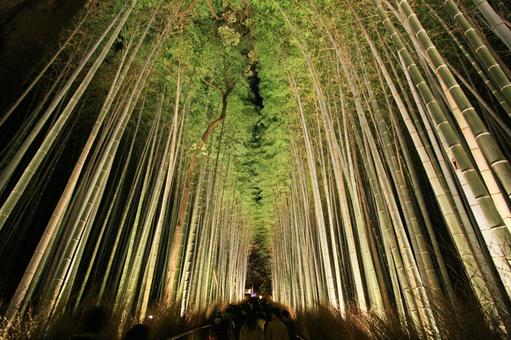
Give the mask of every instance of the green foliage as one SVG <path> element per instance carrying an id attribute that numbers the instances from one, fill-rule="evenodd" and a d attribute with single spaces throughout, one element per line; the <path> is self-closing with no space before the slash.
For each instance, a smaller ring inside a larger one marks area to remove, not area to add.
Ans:
<path id="1" fill-rule="evenodd" d="M 225 25 L 218 28 L 218 32 L 221 38 L 224 45 L 227 46 L 236 46 L 239 44 L 240 40 L 240 34 L 236 31 L 230 27 L 226 25 Z"/>
<path id="2" fill-rule="evenodd" d="M 129 21 L 120 33 L 112 38 L 117 40 L 104 62 L 88 93 L 91 98 L 84 109 L 95 113 L 101 105 L 121 63 L 137 41 L 149 21 L 155 18 L 113 105 L 120 111 L 133 90 L 135 82 L 153 50 L 157 55 L 141 99 L 137 102 L 135 111 L 143 113 L 136 137 L 133 130 L 138 114 L 133 115 L 123 142 L 138 138 L 133 163 L 137 162 L 150 130 L 155 126 L 158 143 L 168 137 L 177 107 L 183 134 L 179 142 L 173 192 L 169 195 L 176 201 L 169 216 L 171 230 L 181 191 L 188 193 L 188 183 L 202 183 L 187 175 L 188 164 L 201 164 L 191 168 L 197 176 L 202 165 L 207 164 L 205 184 L 208 194 L 198 197 L 206 202 L 208 214 L 221 217 L 215 222 L 223 226 L 223 212 L 235 205 L 235 216 L 243 226 L 251 226 L 253 249 L 250 269 L 263 287 L 269 274 L 268 262 L 271 230 L 278 222 L 290 223 L 277 208 L 286 209 L 289 201 L 292 175 L 296 174 L 296 164 L 308 160 L 302 177 L 303 191 L 303 206 L 309 208 L 303 215 L 316 214 L 316 224 L 293 219 L 294 227 L 300 228 L 302 221 L 314 233 L 320 233 L 321 221 L 328 214 L 330 227 L 338 229 L 340 250 L 345 251 L 343 220 L 355 219 L 355 227 L 360 228 L 358 217 L 366 211 L 354 211 L 356 195 L 370 200 L 357 202 L 369 211 L 361 220 L 374 221 L 375 228 L 379 226 L 373 205 L 379 208 L 371 188 L 363 188 L 358 182 L 370 181 L 371 172 L 361 167 L 373 159 L 382 167 L 382 173 L 392 170 L 395 178 L 400 179 L 392 163 L 378 162 L 380 150 L 387 146 L 380 158 L 407 150 L 396 142 L 396 151 L 389 145 L 398 139 L 389 118 L 398 111 L 383 82 L 370 49 L 360 35 L 359 24 L 363 23 L 374 38 L 379 36 L 384 61 L 380 65 L 387 64 L 398 82 L 406 107 L 413 114 L 417 113 L 395 50 L 385 48 L 389 38 L 367 2 L 352 3 L 327 0 L 314 1 L 240 0 L 181 1 L 139 0 Z M 112 21 L 115 14 L 127 8 L 132 1 L 117 0 L 110 2 L 91 2 L 91 11 L 97 11 L 77 35 L 73 52 L 67 51 L 62 59 L 72 66 Z M 477 85 L 477 75 L 460 55 L 460 45 L 454 43 L 449 29 L 435 30 L 438 22 L 427 7 L 417 9 L 417 15 L 438 45 L 450 68 L 463 70 L 469 82 Z M 164 151 L 161 145 L 155 145 L 155 167 L 142 170 L 147 178 L 152 178 Z M 336 236 L 323 234 L 326 240 L 316 244 L 327 254 L 337 244 Z M 418 64 L 422 61 L 403 25 L 397 25 Z M 393 178 L 389 175 L 389 197 L 407 184 L 406 180 L 390 182 Z M 367 155 L 360 139 L 369 139 L 373 156 Z M 351 264 L 345 263 L 337 274 L 350 276 Z M 404 168 L 400 173 L 406 178 L 408 165 L 398 156 L 396 162 Z M 307 126 L 307 154 L 304 150 L 302 122 Z M 222 120 L 205 141 L 206 131 L 217 120 Z M 406 210 L 399 206 L 394 220 L 405 216 Z M 427 80 L 440 89 L 442 82 L 436 82 L 432 72 Z M 361 125 L 367 118 L 368 130 L 361 132 Z M 353 288 L 347 278 L 346 282 L 348 296 Z M 376 234 L 374 248 L 378 250 L 380 238 Z M 355 14 L 368 13 L 369 17 L 358 19 Z M 228 105 L 225 117 L 221 113 L 226 101 Z M 87 124 L 92 126 L 94 118 L 90 113 Z M 493 101 L 490 92 L 480 95 Z M 107 124 L 116 124 L 113 113 Z M 310 199 L 305 192 L 315 188 Z M 398 117 L 392 123 L 401 123 L 404 118 Z M 183 198 L 185 210 L 191 204 Z M 424 62 L 420 71 L 429 70 Z M 157 125 L 154 118 L 162 111 Z M 355 240 L 352 248 L 362 247 Z M 450 122 L 458 131 L 454 118 Z M 285 217 L 292 220 L 294 212 Z M 300 97 L 300 112 L 296 106 Z M 193 194 L 205 188 L 199 186 Z M 398 16 L 389 19 L 397 22 Z"/>

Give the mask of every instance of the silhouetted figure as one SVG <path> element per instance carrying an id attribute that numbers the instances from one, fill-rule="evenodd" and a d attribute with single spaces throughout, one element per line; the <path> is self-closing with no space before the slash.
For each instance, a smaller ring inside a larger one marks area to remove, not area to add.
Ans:
<path id="1" fill-rule="evenodd" d="M 97 306 L 91 308 L 84 313 L 79 330 L 79 333 L 71 336 L 71 340 L 99 339 L 103 339 L 102 333 L 105 327 L 107 318 L 107 314 L 104 308 Z"/>
<path id="2" fill-rule="evenodd" d="M 286 310 L 285 309 L 282 313 L 282 320 L 283 322 L 286 326 L 288 331 L 288 335 L 290 340 L 295 340 L 296 338 L 296 328 L 294 322 L 291 318 L 289 312 Z"/>
<path id="3" fill-rule="evenodd" d="M 213 320 L 212 329 L 213 333 L 216 337 L 219 340 L 228 340 L 229 338 L 229 322 L 227 313 L 222 313 L 221 311 L 217 311 L 214 316 Z"/>
<path id="4" fill-rule="evenodd" d="M 212 329 L 209 329 L 208 334 L 206 337 L 206 340 L 217 340 L 217 337 L 215 333 Z"/>
<path id="5" fill-rule="evenodd" d="M 149 326 L 142 324 L 137 324 L 125 333 L 124 340 L 149 340 L 150 336 L 150 330 Z"/>
<path id="6" fill-rule="evenodd" d="M 280 310 L 274 307 L 271 311 L 271 320 L 268 324 L 266 328 L 265 335 L 265 340 L 289 340 L 288 331 L 286 326 L 280 319 Z"/>
<path id="7" fill-rule="evenodd" d="M 239 340 L 264 340 L 264 332 L 262 328 L 257 324 L 257 316 L 252 312 L 247 316 L 247 320 L 241 328 Z"/>
<path id="8" fill-rule="evenodd" d="M 265 319 L 265 315 L 264 312 L 261 311 L 256 314 L 256 316 L 257 322 L 259 326 L 264 331 L 266 328 L 267 323 Z"/>

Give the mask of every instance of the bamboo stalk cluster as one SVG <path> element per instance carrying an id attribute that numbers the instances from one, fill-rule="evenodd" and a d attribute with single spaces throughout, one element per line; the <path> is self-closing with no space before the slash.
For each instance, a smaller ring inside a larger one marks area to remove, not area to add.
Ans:
<path id="1" fill-rule="evenodd" d="M 354 5 L 339 1 L 321 8 L 313 1 L 301 6 L 300 15 L 295 15 L 293 6 L 275 5 L 299 57 L 280 52 L 280 61 L 284 66 L 279 76 L 288 83 L 288 94 L 295 102 L 289 120 L 293 136 L 290 145 L 289 192 L 276 204 L 277 218 L 271 229 L 274 298 L 299 308 L 313 308 L 316 303 L 330 304 L 344 312 L 353 306 L 363 311 L 396 311 L 401 321 L 421 329 L 425 335 L 438 337 L 438 310 L 446 308 L 456 312 L 466 297 L 458 282 L 468 282 L 470 295 L 474 296 L 488 322 L 498 321 L 502 333 L 510 331 L 510 199 L 508 186 L 511 170 L 509 163 L 509 106 L 510 72 L 503 60 L 509 60 L 506 33 L 509 28 L 488 2 L 474 1 L 475 8 L 488 25 L 484 34 L 476 19 L 453 1 L 420 2 L 374 0 Z M 486 35 L 494 36 L 501 52 L 491 47 Z M 448 61 L 453 55 L 464 60 Z M 439 39 L 447 37 L 448 44 Z M 340 14 L 336 8 L 346 9 Z"/>
<path id="2" fill-rule="evenodd" d="M 157 307 L 177 306 L 182 313 L 205 310 L 215 302 L 241 300 L 245 288 L 249 256 L 257 228 L 268 228 L 274 299 L 298 309 L 313 309 L 318 303 L 332 306 L 344 313 L 354 307 L 364 312 L 396 313 L 400 321 L 428 337 L 440 337 L 438 316 L 447 310 L 457 317 L 465 300 L 479 305 L 481 314 L 489 324 L 496 321 L 502 335 L 511 332 L 511 164 L 511 94 L 509 5 L 502 1 L 473 1 L 462 6 L 451 0 L 409 2 L 405 0 L 329 1 L 254 1 L 243 5 L 243 22 L 234 20 L 228 28 L 240 36 L 236 44 L 223 44 L 214 26 L 226 18 L 217 14 L 211 1 L 131 1 L 91 2 L 92 7 L 17 100 L 0 118 L 0 127 L 6 131 L 23 116 L 0 156 L 0 240 L 4 253 L 22 254 L 26 245 L 31 256 L 26 261 L 9 259 L 9 267 L 24 266 L 5 312 L 8 329 L 15 318 L 34 308 L 47 319 L 86 303 L 111 304 L 122 326 L 131 318 L 141 321 Z M 259 109 L 259 123 L 267 127 L 265 166 L 249 168 L 253 177 L 267 181 L 253 185 L 260 191 L 257 200 L 240 173 L 247 160 L 248 117 L 242 115 L 244 96 L 248 96 L 247 70 L 259 69 L 265 106 Z M 258 66 L 244 64 L 232 56 L 237 48 L 260 59 Z M 214 36 L 224 57 L 201 52 L 213 46 L 202 40 Z M 258 226 L 247 201 L 262 208 Z M 54 203 L 45 201 L 55 183 L 59 183 Z M 38 210 L 52 209 L 46 221 L 38 221 Z M 237 18 L 235 3 L 228 11 Z"/>
<path id="3" fill-rule="evenodd" d="M 49 188 L 45 176 L 52 177 L 57 165 L 71 168 L 64 186 L 15 290 L 5 312 L 7 323 L 2 334 L 6 335 L 14 320 L 32 309 L 47 319 L 68 311 L 76 311 L 84 304 L 111 305 L 122 327 L 130 320 L 144 321 L 149 312 L 156 312 L 161 308 L 180 308 L 182 316 L 186 311 L 204 310 L 218 302 L 240 300 L 244 294 L 247 260 L 252 238 L 250 223 L 240 207 L 239 196 L 233 195 L 228 156 L 232 151 L 213 127 L 202 143 L 193 159 L 199 170 L 186 171 L 190 156 L 187 151 L 194 136 L 190 128 L 190 107 L 201 83 L 195 82 L 197 75 L 182 62 L 168 62 L 165 55 L 170 42 L 180 44 L 183 27 L 176 27 L 178 15 L 183 13 L 183 2 L 144 7 L 134 0 L 119 6 L 107 4 L 91 9 L 50 61 L 3 117 L 2 124 L 23 107 L 24 100 L 39 83 L 49 72 L 64 63 L 64 69 L 28 117 L 2 155 L 2 204 L 0 212 L 0 230 L 8 235 L 1 243 L 17 242 L 15 233 L 27 224 L 26 207 L 41 205 L 41 193 Z M 93 121 L 75 157 L 61 159 L 74 124 L 85 117 L 82 111 L 93 112 Z M 107 26 L 95 41 L 93 34 L 102 18 L 93 17 L 92 10 L 102 11 Z M 92 104 L 86 97 L 105 84 L 105 95 L 94 98 L 98 111 L 84 107 Z M 72 43 L 80 45 L 83 56 L 65 57 L 73 48 Z M 111 72 L 101 86 L 102 73 Z M 89 30 L 83 42 L 81 29 Z M 212 151 L 202 156 L 202 147 Z M 211 97 L 212 108 L 217 97 Z M 222 113 L 226 116 L 227 104 Z"/>

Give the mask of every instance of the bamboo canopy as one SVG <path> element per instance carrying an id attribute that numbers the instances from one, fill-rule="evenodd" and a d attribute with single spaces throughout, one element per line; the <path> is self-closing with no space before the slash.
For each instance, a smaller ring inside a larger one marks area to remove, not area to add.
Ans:
<path id="1" fill-rule="evenodd" d="M 503 1 L 402 0 L 246 1 L 89 0 L 46 62 L 35 68 L 22 93 L 0 113 L 1 146 L 0 161 L 0 254 L 6 263 L 0 267 L 5 333 L 16 319 L 33 311 L 48 320 L 87 303 L 110 304 L 123 325 L 134 319 L 142 322 L 157 308 L 175 306 L 182 315 L 205 310 L 216 303 L 240 301 L 256 281 L 257 290 L 296 310 L 314 309 L 318 304 L 330 306 L 344 315 L 351 310 L 391 315 L 415 329 L 421 337 L 441 338 L 441 315 L 452 312 L 457 318 L 467 301 L 505 338 L 511 331 L 511 30 L 511 6 Z"/>

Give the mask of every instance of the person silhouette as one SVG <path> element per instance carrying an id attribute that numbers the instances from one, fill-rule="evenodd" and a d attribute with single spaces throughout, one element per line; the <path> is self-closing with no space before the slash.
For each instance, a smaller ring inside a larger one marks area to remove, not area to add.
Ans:
<path id="1" fill-rule="evenodd" d="M 240 335 L 239 340 L 264 340 L 264 332 L 262 328 L 258 325 L 257 321 L 257 317 L 255 313 L 251 312 L 247 317 L 247 319 L 240 331 Z"/>
<path id="2" fill-rule="evenodd" d="M 265 340 L 289 340 L 288 331 L 286 326 L 280 319 L 280 310 L 277 308 L 271 308 L 271 320 L 268 324 L 265 333 Z"/>
<path id="3" fill-rule="evenodd" d="M 285 325 L 286 325 L 288 332 L 289 339 L 292 340 L 296 339 L 296 327 L 293 321 L 290 316 L 290 313 L 286 310 L 285 309 L 282 313 L 282 320 Z"/>
<path id="4" fill-rule="evenodd" d="M 126 340 L 149 340 L 150 338 L 150 330 L 149 326 L 142 324 L 137 324 L 127 331 L 123 339 Z"/>

